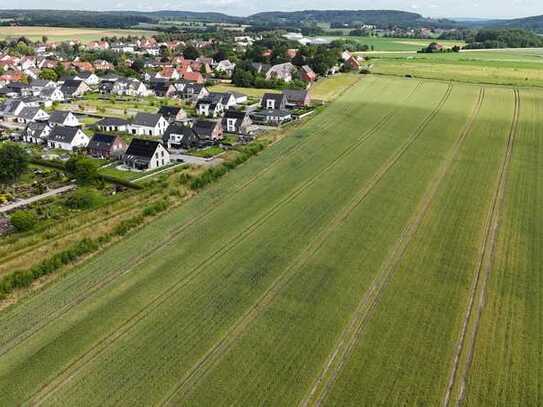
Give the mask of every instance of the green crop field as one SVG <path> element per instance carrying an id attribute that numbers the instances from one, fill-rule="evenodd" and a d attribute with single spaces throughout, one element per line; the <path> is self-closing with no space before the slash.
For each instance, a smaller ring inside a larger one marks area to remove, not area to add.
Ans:
<path id="1" fill-rule="evenodd" d="M 440 79 L 473 83 L 493 84 L 528 87 L 532 86 L 543 87 L 543 49 L 519 50 L 466 51 L 459 53 L 427 54 L 364 54 L 371 57 L 368 63 L 372 65 L 372 71 L 379 74 L 403 76 L 410 75 L 420 78 Z"/>
<path id="2" fill-rule="evenodd" d="M 316 38 L 325 38 L 329 40 L 340 40 L 344 39 L 353 40 L 366 45 L 374 47 L 374 51 L 379 52 L 394 52 L 417 51 L 427 46 L 432 42 L 437 40 L 433 39 L 425 39 L 403 38 L 373 37 L 341 36 L 320 36 Z M 450 48 L 456 45 L 462 46 L 466 44 L 461 41 L 446 40 L 442 41 L 438 41 L 445 46 Z"/>
<path id="3" fill-rule="evenodd" d="M 24 36 L 33 41 L 41 40 L 43 36 L 47 36 L 49 41 L 58 42 L 63 41 L 78 40 L 84 43 L 99 40 L 104 37 L 123 36 L 144 36 L 149 37 L 157 33 L 155 31 L 132 29 L 119 29 L 79 28 L 51 27 L 25 26 L 6 26 L 0 28 L 0 39 L 17 38 Z"/>
<path id="4" fill-rule="evenodd" d="M 252 405 L 422 405 L 541 405 L 543 401 L 542 376 L 541 271 L 543 127 L 543 90 L 368 75 L 357 81 L 311 120 L 185 203 L 70 271 L 58 280 L 0 312 L 0 405 L 72 406 L 137 405 L 179 406 Z"/>

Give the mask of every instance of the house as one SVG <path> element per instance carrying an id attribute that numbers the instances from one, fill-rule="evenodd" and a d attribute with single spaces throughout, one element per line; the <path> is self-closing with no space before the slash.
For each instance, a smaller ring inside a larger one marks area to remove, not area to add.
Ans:
<path id="1" fill-rule="evenodd" d="M 74 127 L 55 126 L 51 131 L 51 132 L 47 139 L 47 146 L 50 148 L 72 151 L 77 148 L 83 148 L 87 146 L 89 142 L 89 138 L 81 129 Z"/>
<path id="2" fill-rule="evenodd" d="M 223 60 L 219 62 L 215 68 L 215 71 L 220 74 L 224 75 L 228 77 L 231 77 L 235 69 L 236 64 L 235 64 L 228 60 Z"/>
<path id="3" fill-rule="evenodd" d="M 309 82 L 313 82 L 317 80 L 317 74 L 307 65 L 305 65 L 301 67 L 300 72 L 300 78 L 302 81 Z"/>
<path id="4" fill-rule="evenodd" d="M 96 128 L 100 131 L 111 132 L 128 132 L 129 123 L 128 121 L 120 118 L 107 117 L 102 119 L 95 123 Z"/>
<path id="5" fill-rule="evenodd" d="M 246 134 L 249 126 L 252 124 L 252 120 L 247 112 L 238 111 L 234 110 L 227 110 L 224 115 L 222 122 L 223 127 L 224 131 L 228 133 L 239 134 Z"/>
<path id="6" fill-rule="evenodd" d="M 76 116 L 72 112 L 66 111 L 57 111 L 52 111 L 49 117 L 49 124 L 53 126 L 80 127 L 80 123 Z"/>
<path id="7" fill-rule="evenodd" d="M 55 82 L 47 80 L 37 79 L 33 79 L 29 84 L 29 85 L 31 89 L 34 94 L 39 94 L 45 89 L 52 89 L 56 88 L 56 86 Z"/>
<path id="8" fill-rule="evenodd" d="M 65 99 L 64 95 L 60 89 L 61 88 L 53 87 L 45 87 L 40 91 L 39 96 L 39 97 L 45 101 L 56 102 L 60 102 L 64 100 Z"/>
<path id="9" fill-rule="evenodd" d="M 89 91 L 90 91 L 90 87 L 82 80 L 68 79 L 63 84 L 60 89 L 65 97 L 66 98 L 76 98 L 82 96 Z"/>
<path id="10" fill-rule="evenodd" d="M 8 99 L 0 105 L 0 116 L 4 119 L 11 119 L 15 120 L 19 114 L 27 105 L 27 104 L 20 100 L 16 99 Z"/>
<path id="11" fill-rule="evenodd" d="M 52 128 L 45 122 L 32 122 L 28 123 L 22 133 L 22 138 L 23 142 L 34 144 L 44 144 L 51 132 Z"/>
<path id="12" fill-rule="evenodd" d="M 168 150 L 188 150 L 196 148 L 200 145 L 200 140 L 197 135 L 193 128 L 178 123 L 174 123 L 169 125 L 165 133 L 162 138 L 164 144 Z"/>
<path id="13" fill-rule="evenodd" d="M 288 62 L 286 63 L 280 64 L 272 66 L 266 73 L 266 80 L 282 80 L 285 82 L 289 82 L 293 80 L 294 76 L 297 72 L 297 69 L 292 63 Z"/>
<path id="14" fill-rule="evenodd" d="M 285 94 L 271 93 L 265 93 L 262 98 L 261 103 L 261 109 L 281 110 L 285 110 L 287 103 L 287 98 Z"/>
<path id="15" fill-rule="evenodd" d="M 222 124 L 220 121 L 202 120 L 197 120 L 192 128 L 198 137 L 200 141 L 200 145 L 209 144 L 223 139 L 223 132 L 224 132 Z"/>
<path id="16" fill-rule="evenodd" d="M 97 86 L 100 82 L 100 78 L 95 74 L 91 72 L 85 71 L 79 73 L 75 75 L 74 80 L 80 80 L 82 81 L 90 87 L 95 86 Z"/>
<path id="17" fill-rule="evenodd" d="M 193 83 L 187 83 L 181 92 L 178 92 L 180 96 L 183 100 L 188 100 L 195 103 L 199 100 L 204 98 L 208 96 L 209 92 L 205 86 L 201 84 Z"/>
<path id="18" fill-rule="evenodd" d="M 121 96 L 131 96 L 135 97 L 140 96 L 146 96 L 148 93 L 147 87 L 140 81 L 136 79 L 121 78 L 114 82 L 112 88 L 111 93 Z"/>
<path id="19" fill-rule="evenodd" d="M 244 104 L 248 102 L 248 98 L 247 95 L 240 93 L 236 92 L 232 92 L 233 97 L 234 96 L 236 106 L 237 105 Z"/>
<path id="20" fill-rule="evenodd" d="M 159 141 L 149 140 L 145 140 L 134 138 L 131 142 L 127 149 L 123 159 L 125 165 L 130 168 L 142 171 L 155 169 L 170 164 L 170 156 L 168 152 Z"/>
<path id="21" fill-rule="evenodd" d="M 156 80 L 157 79 L 165 79 L 169 81 L 174 81 L 180 79 L 180 75 L 178 71 L 175 68 L 171 67 L 165 67 L 159 72 L 155 75 Z"/>
<path id="22" fill-rule="evenodd" d="M 109 71 L 114 69 L 114 65 L 109 62 L 104 60 L 98 59 L 99 60 L 95 60 L 93 65 L 95 70 L 98 71 Z"/>
<path id="23" fill-rule="evenodd" d="M 212 97 L 211 94 L 206 97 L 202 99 L 197 102 L 196 107 L 197 114 L 201 115 L 201 116 L 217 118 L 217 117 L 221 116 L 225 109 L 225 107 L 222 103 L 222 97 Z"/>
<path id="24" fill-rule="evenodd" d="M 199 72 L 187 72 L 183 75 L 183 79 L 194 82 L 198 84 L 204 84 L 204 79 L 201 73 Z"/>
<path id="25" fill-rule="evenodd" d="M 17 116 L 16 121 L 20 123 L 26 123 L 42 121 L 47 121 L 49 115 L 44 111 L 38 107 L 27 106 L 22 109 Z"/>
<path id="26" fill-rule="evenodd" d="M 6 85 L 0 89 L 0 94 L 4 96 L 13 97 L 24 96 L 28 96 L 33 93 L 32 88 L 28 84 L 18 81 L 14 81 L 16 82 L 11 82 Z"/>
<path id="27" fill-rule="evenodd" d="M 169 124 L 168 122 L 162 115 L 142 112 L 139 112 L 135 117 L 132 122 L 128 127 L 129 132 L 134 135 L 161 136 L 164 134 Z"/>
<path id="28" fill-rule="evenodd" d="M 122 138 L 116 135 L 103 134 L 97 133 L 90 140 L 87 146 L 87 153 L 96 158 L 121 158 L 124 154 L 127 148 L 127 145 Z"/>
<path id="29" fill-rule="evenodd" d="M 179 107 L 171 106 L 161 106 L 157 113 L 163 116 L 169 123 L 186 121 L 188 117 L 186 111 Z"/>
<path id="30" fill-rule="evenodd" d="M 292 115 L 290 111 L 286 110 L 276 109 L 263 109 L 265 110 L 256 111 L 250 114 L 252 119 L 255 123 L 270 125 L 274 125 L 277 126 L 292 119 Z"/>
<path id="31" fill-rule="evenodd" d="M 150 81 L 149 90 L 153 92 L 155 96 L 162 97 L 169 97 L 173 95 L 176 91 L 176 89 L 170 82 L 161 80 Z"/>
<path id="32" fill-rule="evenodd" d="M 361 64 L 359 60 L 354 56 L 352 56 L 344 62 L 344 65 L 349 68 L 353 70 L 360 70 L 361 66 Z"/>
<path id="33" fill-rule="evenodd" d="M 309 91 L 305 90 L 292 90 L 286 89 L 288 90 L 283 90 L 283 94 L 287 99 L 287 106 L 296 107 L 305 107 L 311 105 L 311 97 Z"/>

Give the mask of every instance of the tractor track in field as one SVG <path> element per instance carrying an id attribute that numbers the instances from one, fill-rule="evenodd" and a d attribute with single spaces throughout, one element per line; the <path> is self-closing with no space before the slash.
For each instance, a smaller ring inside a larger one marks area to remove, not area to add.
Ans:
<path id="1" fill-rule="evenodd" d="M 434 198 L 442 182 L 446 177 L 458 155 L 465 140 L 472 132 L 485 98 L 484 88 L 481 88 L 477 99 L 467 122 L 460 132 L 459 136 L 449 151 L 443 162 L 430 182 L 413 215 L 408 221 L 395 245 L 385 260 L 369 288 L 356 308 L 348 324 L 340 336 L 336 345 L 325 362 L 321 371 L 304 399 L 300 402 L 300 406 L 321 405 L 326 399 L 345 365 L 348 361 L 355 347 L 359 342 L 365 326 L 371 318 L 378 304 L 382 294 L 411 241 L 432 204 Z"/>
<path id="2" fill-rule="evenodd" d="M 441 109 L 448 99 L 452 91 L 452 86 L 449 86 L 443 97 L 433 112 L 423 120 L 422 124 L 418 126 L 413 134 L 377 171 L 374 175 L 355 195 L 349 205 L 345 206 L 309 244 L 295 260 L 274 280 L 272 284 L 254 304 L 210 350 L 200 359 L 166 398 L 159 404 L 163 406 L 172 403 L 174 399 L 181 395 L 188 397 L 196 384 L 207 375 L 212 368 L 218 363 L 231 347 L 246 331 L 250 324 L 260 316 L 289 283 L 300 268 L 319 251 L 329 237 L 341 223 L 347 220 L 354 211 L 366 198 L 402 157 L 409 148 L 419 137 L 427 126 Z"/>
<path id="3" fill-rule="evenodd" d="M 443 400 L 443 406 L 448 407 L 451 403 L 455 393 L 457 393 L 455 405 L 459 406 L 463 404 L 466 391 L 466 383 L 473 359 L 476 341 L 481 317 L 485 306 L 486 298 L 486 286 L 494 263 L 495 251 L 500 222 L 501 209 L 504 199 L 509 165 L 511 161 L 515 139 L 518 133 L 520 120 L 520 94 L 518 89 L 514 89 L 514 112 L 510 130 L 508 135 L 506 149 L 503 160 L 499 168 L 497 184 L 485 225 L 485 233 L 480 252 L 479 259 L 471 287 L 467 307 L 458 341 L 456 346 L 448 383 Z M 464 356 L 465 361 L 461 367 Z"/>
<path id="4" fill-rule="evenodd" d="M 31 331 L 27 331 L 13 338 L 0 347 L 0 358 L 12 349 L 30 338 L 42 329 L 49 325 L 75 307 L 89 298 L 95 293 L 113 282 L 118 278 L 128 273 L 144 262 L 147 257 L 154 254 L 164 248 L 188 228 L 207 219 L 226 202 L 226 198 L 241 192 L 262 176 L 272 170 L 274 166 L 286 159 L 292 154 L 303 148 L 317 134 L 316 132 L 307 136 L 298 143 L 290 148 L 283 154 L 274 160 L 265 168 L 256 174 L 238 187 L 232 192 L 227 194 L 211 206 L 210 210 L 184 223 L 169 233 L 167 239 L 152 247 L 144 253 L 134 257 L 132 261 L 126 265 L 117 269 L 107 278 L 90 287 L 85 293 L 78 297 L 73 301 L 63 307 L 43 316 L 44 323 L 35 325 Z M 334 127 L 335 121 L 320 128 L 322 132 Z M 415 92 L 423 83 L 419 82 L 416 88 L 411 92 L 409 96 Z M 349 109 L 348 113 L 354 111 L 355 107 Z M 73 288 L 68 286 L 67 289 Z"/>
<path id="5" fill-rule="evenodd" d="M 49 383 L 43 386 L 26 400 L 24 404 L 39 405 L 58 389 L 68 382 L 86 365 L 97 357 L 112 344 L 125 335 L 134 326 L 167 300 L 179 289 L 190 283 L 200 269 L 210 264 L 218 258 L 229 252 L 253 233 L 263 224 L 278 212 L 281 208 L 295 199 L 316 182 L 324 174 L 348 156 L 367 140 L 381 129 L 401 108 L 397 107 L 385 115 L 373 126 L 364 132 L 357 140 L 346 147 L 330 162 L 306 181 L 302 183 L 286 196 L 275 204 L 267 211 L 234 237 L 231 241 L 222 246 L 194 267 L 181 279 L 177 281 L 157 296 L 138 312 L 121 324 L 112 334 L 101 339 L 86 352 L 71 363 L 64 369 Z M 405 100 L 409 99 L 422 85 L 422 81 L 410 91 Z M 168 244 L 176 236 L 171 236 L 159 246 L 155 251 Z M 259 176 L 255 176 L 252 180 L 242 186 L 243 187 L 255 181 Z"/>

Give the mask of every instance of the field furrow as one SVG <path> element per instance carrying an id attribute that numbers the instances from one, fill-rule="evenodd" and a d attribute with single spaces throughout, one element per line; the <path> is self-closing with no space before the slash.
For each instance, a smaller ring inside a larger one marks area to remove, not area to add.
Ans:
<path id="1" fill-rule="evenodd" d="M 398 405 L 411 404 L 436 405 L 441 404 L 448 377 L 452 360 L 458 333 L 461 329 L 465 305 L 468 301 L 472 279 L 477 269 L 487 233 L 487 219 L 492 207 L 493 198 L 498 187 L 514 110 L 513 92 L 509 90 L 486 89 L 485 100 L 470 136 L 465 141 L 447 177 L 439 187 L 433 202 L 407 247 L 376 307 L 360 336 L 359 340 L 326 399 L 326 404 L 355 405 Z"/>

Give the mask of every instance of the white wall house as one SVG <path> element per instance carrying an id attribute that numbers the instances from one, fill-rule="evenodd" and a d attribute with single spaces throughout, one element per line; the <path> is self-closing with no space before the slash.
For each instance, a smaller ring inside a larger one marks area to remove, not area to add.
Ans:
<path id="1" fill-rule="evenodd" d="M 161 115 L 148 113 L 139 112 L 135 117 L 132 122 L 128 127 L 128 132 L 134 135 L 140 135 L 160 137 L 164 134 L 169 124 L 167 120 Z"/>
<path id="2" fill-rule="evenodd" d="M 68 151 L 72 151 L 76 148 L 83 148 L 87 146 L 90 140 L 90 139 L 81 129 L 73 127 L 67 127 L 55 126 L 53 129 L 47 139 L 47 147 L 54 149 L 60 149 Z"/>

